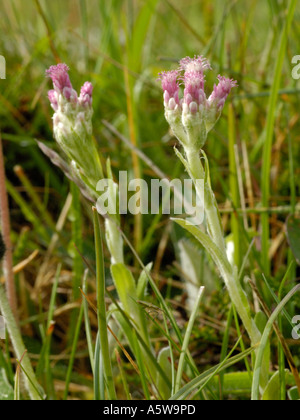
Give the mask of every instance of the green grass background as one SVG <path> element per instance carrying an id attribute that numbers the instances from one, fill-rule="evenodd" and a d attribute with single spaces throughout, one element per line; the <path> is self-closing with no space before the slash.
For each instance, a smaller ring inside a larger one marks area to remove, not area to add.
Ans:
<path id="1" fill-rule="evenodd" d="M 280 49 L 281 36 L 286 20 L 287 1 L 271 0 L 213 0 L 43 0 L 2 0 L 0 27 L 0 54 L 6 57 L 6 80 L 0 80 L 0 124 L 4 146 L 10 203 L 15 265 L 37 249 L 40 255 L 17 276 L 19 310 L 24 337 L 42 378 L 53 398 L 62 395 L 71 347 L 71 338 L 75 330 L 81 296 L 78 290 L 85 265 L 74 246 L 74 242 L 88 261 L 94 266 L 93 230 L 91 210 L 73 187 L 73 202 L 55 248 L 48 252 L 51 238 L 71 187 L 69 182 L 59 170 L 53 166 L 37 147 L 36 139 L 55 149 L 52 133 L 52 112 L 46 95 L 51 83 L 45 79 L 45 69 L 60 61 L 69 64 L 72 84 L 78 91 L 86 79 L 94 84 L 94 133 L 103 161 L 109 156 L 116 178 L 119 170 L 127 170 L 131 176 L 149 179 L 156 176 L 150 167 L 130 151 L 117 134 L 108 129 L 103 120 L 111 124 L 170 177 L 184 176 L 184 171 L 171 148 L 176 144 L 164 118 L 162 94 L 157 77 L 160 71 L 176 68 L 178 60 L 186 56 L 205 55 L 210 61 L 214 70 L 207 75 L 207 94 L 212 88 L 219 73 L 238 80 L 239 86 L 230 97 L 221 119 L 210 136 L 205 149 L 210 161 L 213 187 L 221 209 L 241 208 L 242 202 L 235 171 L 240 172 L 243 182 L 246 206 L 251 208 L 267 204 L 273 211 L 253 211 L 244 218 L 229 211 L 223 213 L 223 223 L 227 233 L 233 232 L 236 249 L 235 260 L 241 268 L 251 240 L 255 238 L 246 271 L 254 276 L 262 296 L 271 310 L 276 305 L 269 288 L 276 292 L 294 257 L 286 240 L 285 225 L 287 215 L 295 213 L 299 197 L 300 124 L 299 119 L 299 83 L 292 78 L 292 57 L 300 53 L 299 40 L 300 5 L 298 1 L 285 49 L 278 96 L 274 108 L 269 106 Z M 122 219 L 122 227 L 146 263 L 153 261 L 156 281 L 177 310 L 178 321 L 184 327 L 186 320 L 184 287 L 176 285 L 182 276 L 178 265 L 177 244 L 183 232 L 173 226 L 165 216 L 149 216 L 140 217 L 128 216 Z M 191 349 L 199 365 L 213 366 L 220 357 L 229 304 L 218 275 L 215 271 L 203 309 L 208 318 L 198 319 L 191 341 Z M 86 399 L 91 396 L 91 375 L 85 336 L 81 333 L 76 353 L 69 396 Z M 62 264 L 54 315 L 56 323 L 51 347 L 45 358 L 51 365 L 51 378 L 43 376 L 46 368 L 37 364 L 46 333 L 50 296 L 58 264 Z M 283 331 L 299 364 L 299 343 L 290 340 L 290 325 L 283 320 Z M 294 264 L 288 274 L 286 292 L 296 282 L 299 272 Z M 133 389 L 139 394 L 139 381 L 124 361 Z M 299 296 L 289 306 L 290 317 L 300 311 Z M 135 273 L 138 269 L 131 253 L 127 248 L 126 261 Z M 29 185 L 17 176 L 16 165 L 20 165 L 26 173 Z M 157 351 L 164 340 L 154 328 Z M 261 240 L 266 224 L 269 228 L 270 241 Z M 238 171 L 234 155 L 234 143 L 239 155 Z M 266 140 L 268 134 L 273 146 L 266 152 Z M 266 130 L 269 119 L 274 118 L 271 132 Z M 95 299 L 92 277 L 90 283 L 91 299 Z M 0 350 L 7 356 L 9 350 L 0 342 Z M 267 158 L 271 164 L 270 173 L 265 174 Z M 95 316 L 90 313 L 93 329 L 97 325 Z M 278 356 L 274 353 L 274 366 L 278 366 Z"/>

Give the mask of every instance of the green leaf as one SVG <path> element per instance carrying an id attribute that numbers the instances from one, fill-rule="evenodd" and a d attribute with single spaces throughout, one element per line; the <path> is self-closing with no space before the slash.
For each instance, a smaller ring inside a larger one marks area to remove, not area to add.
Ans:
<path id="1" fill-rule="evenodd" d="M 198 227 L 188 222 L 183 219 L 171 219 L 174 221 L 194 236 L 202 245 L 209 253 L 218 267 L 220 271 L 225 279 L 226 275 L 223 275 L 226 270 L 227 274 L 232 272 L 232 268 L 229 263 L 225 258 L 215 243 L 211 240 L 209 236 L 201 231 Z"/>
<path id="2" fill-rule="evenodd" d="M 259 311 L 255 316 L 255 323 L 257 326 L 260 332 L 263 333 L 267 323 L 268 319 L 265 314 L 261 311 Z"/>
<path id="3" fill-rule="evenodd" d="M 12 387 L 8 382 L 5 373 L 3 369 L 0 369 L 0 400 L 14 400 L 14 392 Z"/>
<path id="4" fill-rule="evenodd" d="M 116 322 L 117 322 L 120 327 L 120 329 L 126 337 L 126 338 L 131 349 L 133 351 L 134 347 L 133 330 L 132 325 L 128 314 L 124 312 L 122 314 L 115 304 L 111 304 L 109 308 L 109 314 L 112 314 Z M 121 309 L 123 310 L 122 304 L 120 304 Z"/>
<path id="5" fill-rule="evenodd" d="M 146 290 L 148 283 L 148 277 L 147 273 L 149 274 L 151 271 L 153 264 L 154 263 L 149 263 L 146 267 L 146 272 L 144 269 L 141 273 L 137 283 L 136 293 L 139 300 L 144 300 L 145 298 Z"/>
<path id="6" fill-rule="evenodd" d="M 137 303 L 136 284 L 132 274 L 128 268 L 122 263 L 113 264 L 111 268 L 112 275 L 121 303 L 122 301 L 123 308 L 128 315 L 134 316 L 134 319 L 137 321 L 136 317 L 138 308 Z"/>
<path id="7" fill-rule="evenodd" d="M 300 398 L 299 394 L 298 389 L 297 387 L 295 387 L 291 388 L 288 392 L 288 396 L 291 401 L 300 400 Z"/>
<path id="8" fill-rule="evenodd" d="M 170 360 L 171 358 L 170 347 L 164 347 L 160 352 L 157 359 L 158 364 L 159 364 L 167 376 L 170 381 L 171 384 L 172 380 L 172 368 Z M 166 400 L 170 397 L 171 393 L 171 389 L 170 388 L 158 372 L 157 371 L 156 381 L 156 385 L 158 389 L 160 394 L 163 398 L 165 400 Z"/>
<path id="9" fill-rule="evenodd" d="M 299 217 L 292 215 L 287 219 L 286 226 L 287 236 L 290 247 L 297 262 L 300 266 L 300 217 Z"/>
<path id="10" fill-rule="evenodd" d="M 234 395 L 235 396 L 240 396 L 249 397 L 251 393 L 251 379 L 248 372 L 246 371 L 244 372 L 233 372 L 227 373 L 223 376 L 222 395 L 226 397 Z M 216 394 L 220 388 L 220 380 L 219 376 L 215 376 L 211 384 L 211 388 Z"/>
<path id="11" fill-rule="evenodd" d="M 280 373 L 278 370 L 271 378 L 263 394 L 262 399 L 262 400 L 273 401 L 279 401 L 280 399 Z"/>
<path id="12" fill-rule="evenodd" d="M 195 178 L 193 176 L 191 172 L 190 167 L 187 161 L 179 150 L 178 150 L 175 146 L 174 151 L 176 155 L 179 159 L 185 168 L 191 179 L 195 182 Z"/>
<path id="13" fill-rule="evenodd" d="M 207 156 L 203 150 L 201 148 L 201 153 L 204 159 L 205 163 L 205 184 L 208 185 L 208 186 L 211 191 L 211 182 L 210 171 L 209 162 Z"/>

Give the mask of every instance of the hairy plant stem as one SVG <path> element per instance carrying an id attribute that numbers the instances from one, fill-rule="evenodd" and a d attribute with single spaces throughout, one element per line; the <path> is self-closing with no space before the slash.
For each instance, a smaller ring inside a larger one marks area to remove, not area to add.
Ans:
<path id="1" fill-rule="evenodd" d="M 223 231 L 220 218 L 216 201 L 215 196 L 209 184 L 205 181 L 204 188 L 204 204 L 208 230 L 211 238 L 224 254 L 226 254 L 226 250 Z M 205 180 L 205 172 L 201 161 L 200 156 L 198 151 L 193 149 L 185 149 L 187 159 L 193 179 Z M 202 197 L 201 196 L 200 192 L 197 193 Z"/>
<path id="2" fill-rule="evenodd" d="M 188 164 L 193 180 L 204 180 L 204 206 L 207 222 L 208 231 L 211 238 L 214 243 L 218 248 L 222 257 L 220 260 L 219 268 L 228 290 L 230 297 L 236 308 L 253 345 L 257 344 L 260 341 L 261 335 L 250 314 L 250 306 L 245 293 L 238 278 L 237 269 L 230 264 L 227 256 L 223 230 L 215 197 L 210 185 L 210 180 L 205 178 L 207 175 L 203 167 L 200 157 L 199 152 L 193 149 L 185 149 Z M 197 193 L 201 196 L 200 191 Z"/>

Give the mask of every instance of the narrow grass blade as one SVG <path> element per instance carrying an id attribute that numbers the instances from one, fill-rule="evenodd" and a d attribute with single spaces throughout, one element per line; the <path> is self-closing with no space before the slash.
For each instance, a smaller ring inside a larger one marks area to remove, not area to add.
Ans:
<path id="1" fill-rule="evenodd" d="M 36 374 L 39 379 L 45 376 L 45 382 L 47 395 L 49 399 L 54 399 L 54 388 L 52 379 L 52 375 L 50 365 L 50 354 L 51 340 L 53 328 L 52 329 L 53 316 L 55 308 L 55 301 L 57 293 L 59 278 L 61 271 L 61 263 L 57 269 L 55 278 L 54 283 L 52 289 L 49 307 L 47 323 L 45 331 L 45 336 L 43 345 L 41 350 L 40 355 L 39 361 L 36 370 Z"/>
<path id="2" fill-rule="evenodd" d="M 117 349 L 115 349 L 115 352 L 117 363 L 119 367 L 121 377 L 125 395 L 126 395 L 127 400 L 131 400 L 131 398 L 128 384 L 126 374 L 124 371 L 124 370 L 121 358 L 119 353 Z"/>
<path id="3" fill-rule="evenodd" d="M 175 384 L 175 394 L 179 390 L 181 383 L 184 366 L 185 362 L 185 358 L 190 338 L 192 331 L 199 307 L 204 291 L 205 287 L 200 287 L 195 304 L 194 308 L 191 314 L 188 324 L 181 351 L 177 372 Z"/>
<path id="4" fill-rule="evenodd" d="M 84 312 L 85 330 L 88 347 L 89 353 L 90 362 L 92 370 L 94 374 L 94 348 L 90 323 L 89 317 L 88 302 L 85 298 L 83 301 L 84 307 Z M 83 291 L 84 295 L 87 295 L 87 282 L 88 270 L 86 269 L 84 274 L 83 285 Z"/>
<path id="5" fill-rule="evenodd" d="M 146 400 L 150 400 L 151 399 L 147 381 L 147 365 L 143 359 L 141 352 L 140 344 L 139 344 L 136 333 L 134 331 L 132 335 L 133 336 L 134 344 L 134 354 L 136 358 L 140 373 L 140 378 L 142 385 L 142 386 Z M 150 375 L 154 373 L 149 371 Z"/>
<path id="6" fill-rule="evenodd" d="M 215 374 L 219 373 L 228 368 L 239 362 L 252 353 L 255 349 L 255 347 L 251 347 L 253 348 L 248 349 L 244 352 L 243 352 L 238 355 L 228 359 L 224 361 L 220 364 L 213 368 L 209 369 L 202 374 L 195 378 L 189 383 L 180 389 L 176 394 L 172 396 L 171 400 L 183 400 L 189 396 L 193 392 L 199 388 L 208 378 L 212 378 Z M 221 369 L 220 367 L 221 364 Z"/>
<path id="7" fill-rule="evenodd" d="M 202 393 L 201 392 L 209 383 L 213 378 L 222 368 L 226 362 L 230 357 L 236 349 L 242 337 L 240 336 L 239 340 L 237 342 L 228 355 L 224 360 L 224 361 L 220 363 L 218 367 L 215 371 L 215 372 L 210 375 L 201 386 L 198 391 L 198 393 Z"/>
<path id="8" fill-rule="evenodd" d="M 113 380 L 112 369 L 109 348 L 107 330 L 106 304 L 105 299 L 106 286 L 105 281 L 104 261 L 102 237 L 99 218 L 96 208 L 93 208 L 94 226 L 96 261 L 97 294 L 97 301 L 98 323 L 100 343 L 101 352 L 103 359 L 104 369 L 109 399 L 114 400 L 116 399 L 116 393 Z M 94 374 L 97 374 L 96 370 Z"/>
<path id="9" fill-rule="evenodd" d="M 82 259 L 79 254 L 82 253 L 83 246 L 82 233 L 82 226 L 83 228 L 81 211 L 80 194 L 79 188 L 75 184 L 71 182 L 72 201 L 72 205 L 70 211 L 70 216 L 72 223 L 72 244 L 71 246 L 73 263 L 72 274 L 72 284 L 73 300 L 76 301 L 80 298 L 80 288 L 82 280 L 83 274 L 83 264 Z M 68 345 L 72 342 L 76 326 L 76 322 L 78 317 L 78 310 L 76 307 L 71 313 L 70 325 L 68 333 Z M 79 251 L 78 253 L 75 249 L 74 244 Z"/>
<path id="10" fill-rule="evenodd" d="M 21 370 L 19 365 L 18 364 L 16 371 L 15 377 L 14 390 L 14 399 L 15 401 L 19 401 L 20 399 L 20 376 Z"/>
<path id="11" fill-rule="evenodd" d="M 83 321 L 84 306 L 82 302 L 81 306 L 75 331 L 74 332 L 72 347 L 69 364 L 65 382 L 64 400 L 67 400 L 68 396 L 69 389 L 69 385 L 71 380 L 71 376 L 75 359 L 77 346 L 80 333 L 81 329 L 82 319 Z"/>
<path id="12" fill-rule="evenodd" d="M 141 267 L 145 272 L 148 278 L 151 287 L 158 300 L 165 312 L 172 326 L 181 345 L 182 345 L 183 341 L 183 339 L 175 319 L 173 315 L 165 301 L 162 295 L 155 282 L 151 276 L 147 271 L 146 267 L 145 266 L 141 260 L 138 254 L 124 233 L 122 231 L 122 235 L 125 241 L 130 248 Z"/>
<path id="13" fill-rule="evenodd" d="M 94 363 L 94 397 L 95 401 L 101 401 L 105 400 L 105 381 L 104 376 L 102 359 L 101 354 L 99 332 L 97 335 L 95 350 Z"/>
<path id="14" fill-rule="evenodd" d="M 35 391 L 38 396 L 37 400 L 45 400 L 45 396 L 43 392 L 43 390 L 40 385 L 36 382 L 34 377 L 29 375 L 29 372 L 22 366 L 21 362 L 22 362 L 24 366 L 24 358 L 25 358 L 27 354 L 27 350 L 25 350 L 20 360 L 16 360 L 18 364 L 18 366 L 22 371 L 32 387 Z"/>
<path id="15" fill-rule="evenodd" d="M 228 348 L 230 333 L 231 324 L 233 319 L 233 306 L 231 305 L 227 316 L 227 320 L 226 327 L 223 338 L 221 351 L 220 362 L 224 361 L 226 358 Z M 223 371 L 220 375 L 220 399 L 222 399 L 223 393 L 224 375 Z"/>

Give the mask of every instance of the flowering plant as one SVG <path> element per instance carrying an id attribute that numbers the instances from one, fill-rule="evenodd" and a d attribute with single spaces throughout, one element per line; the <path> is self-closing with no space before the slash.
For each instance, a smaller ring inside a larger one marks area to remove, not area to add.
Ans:
<path id="1" fill-rule="evenodd" d="M 93 200 L 97 199 L 97 183 L 104 178 L 102 168 L 97 149 L 92 138 L 92 117 L 93 113 L 92 102 L 93 85 L 89 82 L 85 82 L 81 89 L 79 97 L 72 86 L 68 73 L 69 69 L 65 63 L 50 67 L 45 74 L 52 79 L 54 89 L 48 91 L 48 97 L 54 111 L 53 120 L 53 129 L 55 139 L 71 163 L 72 167 L 84 185 L 79 184 L 83 193 L 87 187 Z M 153 354 L 145 313 L 141 308 L 137 301 L 144 298 L 145 288 L 145 271 L 141 276 L 137 284 L 131 272 L 124 263 L 123 246 L 123 240 L 120 228 L 120 218 L 118 214 L 108 212 L 105 218 L 105 233 L 107 245 L 111 255 L 111 273 L 120 301 L 121 308 L 132 321 L 134 326 L 126 324 L 126 320 L 115 304 L 111 305 L 110 312 L 117 323 L 125 334 L 133 352 L 137 351 L 136 345 L 135 328 L 148 352 L 145 356 L 148 364 L 148 374 L 151 379 L 151 372 L 158 363 Z M 98 266 L 102 259 L 97 258 L 97 278 L 102 278 L 98 283 L 99 339 L 107 360 L 105 364 L 108 392 L 111 399 L 115 399 L 115 391 L 113 386 L 107 335 L 106 330 L 108 321 L 105 308 L 105 277 L 103 273 L 103 267 Z M 108 192 L 114 203 L 118 194 L 119 186 L 114 182 L 109 159 L 107 160 Z M 163 380 L 160 375 L 153 379 L 157 382 L 156 386 L 162 395 L 166 396 L 170 394 L 169 380 L 165 374 Z M 98 258 L 101 253 L 101 240 L 99 243 L 100 228 L 98 218 L 95 214 L 96 207 L 94 210 L 94 218 L 96 253 Z M 52 159 L 54 163 L 60 162 L 59 166 L 69 174 L 69 170 L 53 152 L 41 145 L 42 150 Z M 71 176 L 74 181 L 79 182 Z M 100 360 L 96 359 L 95 364 Z M 158 355 L 158 360 L 162 356 Z"/>
<path id="2" fill-rule="evenodd" d="M 226 251 L 223 229 L 221 225 L 219 212 L 209 175 L 209 166 L 207 158 L 202 149 L 206 142 L 208 134 L 220 118 L 226 100 L 232 89 L 237 86 L 237 82 L 222 76 L 218 76 L 219 84 L 215 85 L 211 94 L 207 99 L 205 91 L 205 71 L 212 68 L 209 63 L 203 56 L 196 56 L 193 58 L 187 57 L 181 60 L 179 69 L 168 72 L 161 73 L 160 78 L 164 95 L 165 116 L 174 134 L 182 145 L 185 152 L 185 157 L 175 148 L 177 155 L 182 162 L 197 188 L 197 179 L 204 179 L 204 206 L 207 224 L 207 234 L 203 233 L 200 227 L 191 225 L 188 221 L 175 219 L 175 221 L 195 236 L 198 240 L 211 255 L 218 267 L 227 287 L 232 300 L 235 305 L 254 346 L 260 339 L 260 334 L 250 313 L 250 305 L 239 281 L 237 268 L 229 262 Z M 180 86 L 181 81 L 184 85 L 183 99 L 179 98 Z M 204 157 L 205 166 L 203 165 L 200 153 Z M 202 191 L 196 191 L 200 197 Z"/>

